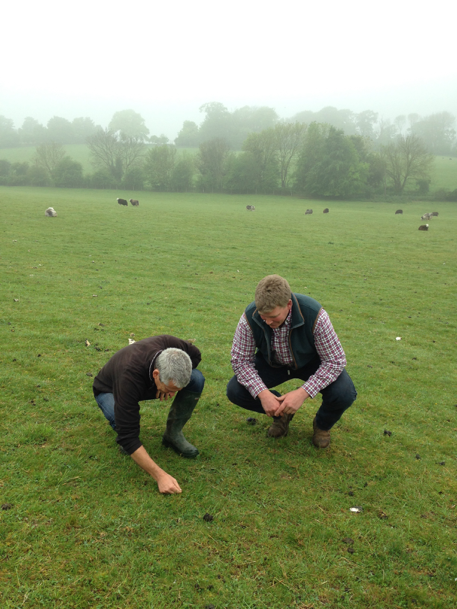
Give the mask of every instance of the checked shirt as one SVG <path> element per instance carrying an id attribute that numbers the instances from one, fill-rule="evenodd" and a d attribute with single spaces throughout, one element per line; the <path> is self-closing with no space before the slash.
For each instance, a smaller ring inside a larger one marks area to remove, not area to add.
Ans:
<path id="1" fill-rule="evenodd" d="M 346 366 L 346 357 L 340 342 L 334 330 L 329 317 L 325 310 L 321 309 L 314 328 L 314 335 L 315 347 L 321 362 L 318 370 L 301 386 L 312 399 L 323 389 L 336 380 Z M 255 359 L 256 345 L 251 329 L 243 312 L 236 329 L 231 350 L 231 359 L 232 367 L 239 383 L 245 387 L 254 398 L 267 387 L 259 376 L 255 367 Z M 276 352 L 276 359 L 279 364 L 293 368 L 293 360 L 288 341 L 292 310 L 281 327 L 272 330 L 272 347 Z"/>

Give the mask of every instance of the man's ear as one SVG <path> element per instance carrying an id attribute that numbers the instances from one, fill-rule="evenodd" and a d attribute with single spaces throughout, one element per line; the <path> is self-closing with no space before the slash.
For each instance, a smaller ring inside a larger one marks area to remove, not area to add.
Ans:
<path id="1" fill-rule="evenodd" d="M 154 381 L 160 380 L 160 374 L 158 369 L 154 369 L 152 374 Z"/>

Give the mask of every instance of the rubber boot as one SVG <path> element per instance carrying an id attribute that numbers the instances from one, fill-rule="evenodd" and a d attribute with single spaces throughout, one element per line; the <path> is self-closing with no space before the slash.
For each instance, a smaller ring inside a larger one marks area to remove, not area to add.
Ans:
<path id="1" fill-rule="evenodd" d="M 199 453 L 198 449 L 187 441 L 182 432 L 184 426 L 191 417 L 193 411 L 199 399 L 201 394 L 188 391 L 182 390 L 176 396 L 171 406 L 167 419 L 166 430 L 163 436 L 162 443 L 164 446 L 169 447 L 182 456 L 186 458 L 195 458 Z"/>

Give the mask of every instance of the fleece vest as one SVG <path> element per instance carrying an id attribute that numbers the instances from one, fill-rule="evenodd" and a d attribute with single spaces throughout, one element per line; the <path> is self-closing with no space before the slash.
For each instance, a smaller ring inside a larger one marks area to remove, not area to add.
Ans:
<path id="1" fill-rule="evenodd" d="M 314 328 L 320 311 L 322 307 L 317 301 L 305 295 L 292 293 L 292 316 L 288 340 L 294 363 L 294 369 L 300 369 L 318 358 L 314 340 Z M 282 366 L 273 360 L 271 347 L 273 330 L 262 320 L 254 301 L 245 309 L 245 315 L 253 334 L 257 348 L 271 367 L 280 367 Z"/>

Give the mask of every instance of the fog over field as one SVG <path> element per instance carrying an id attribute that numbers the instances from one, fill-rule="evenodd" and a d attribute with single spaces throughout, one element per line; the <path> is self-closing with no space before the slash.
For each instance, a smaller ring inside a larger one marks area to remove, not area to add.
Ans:
<path id="1" fill-rule="evenodd" d="M 63 5 L 55 0 L 45 0 L 41 3 L 9 4 L 3 11 L 3 22 L 12 24 L 2 32 L 0 51 L 3 58 L 0 82 L 0 114 L 13 120 L 17 129 L 29 115 L 45 124 L 53 115 L 70 119 L 86 115 L 105 128 L 115 111 L 130 108 L 143 115 L 151 134 L 164 133 L 173 140 L 185 119 L 200 123 L 204 117 L 199 111 L 200 105 L 213 101 L 221 102 L 230 110 L 248 105 L 273 107 L 281 118 L 288 118 L 303 110 L 317 111 L 326 106 L 349 109 L 355 112 L 370 109 L 387 118 L 410 113 L 425 115 L 445 110 L 457 115 L 457 66 L 453 47 L 454 25 L 448 1 L 438 0 L 431 6 L 406 0 L 371 4 L 357 0 L 341 3 L 334 0 L 320 5 L 308 6 L 297 0 L 286 0 L 273 10 L 258 0 L 235 0 L 227 4 L 198 0 L 192 3 L 176 0 L 163 4 L 132 1 L 118 9 L 104 0 L 95 3 L 83 0 L 75 6 Z"/>

